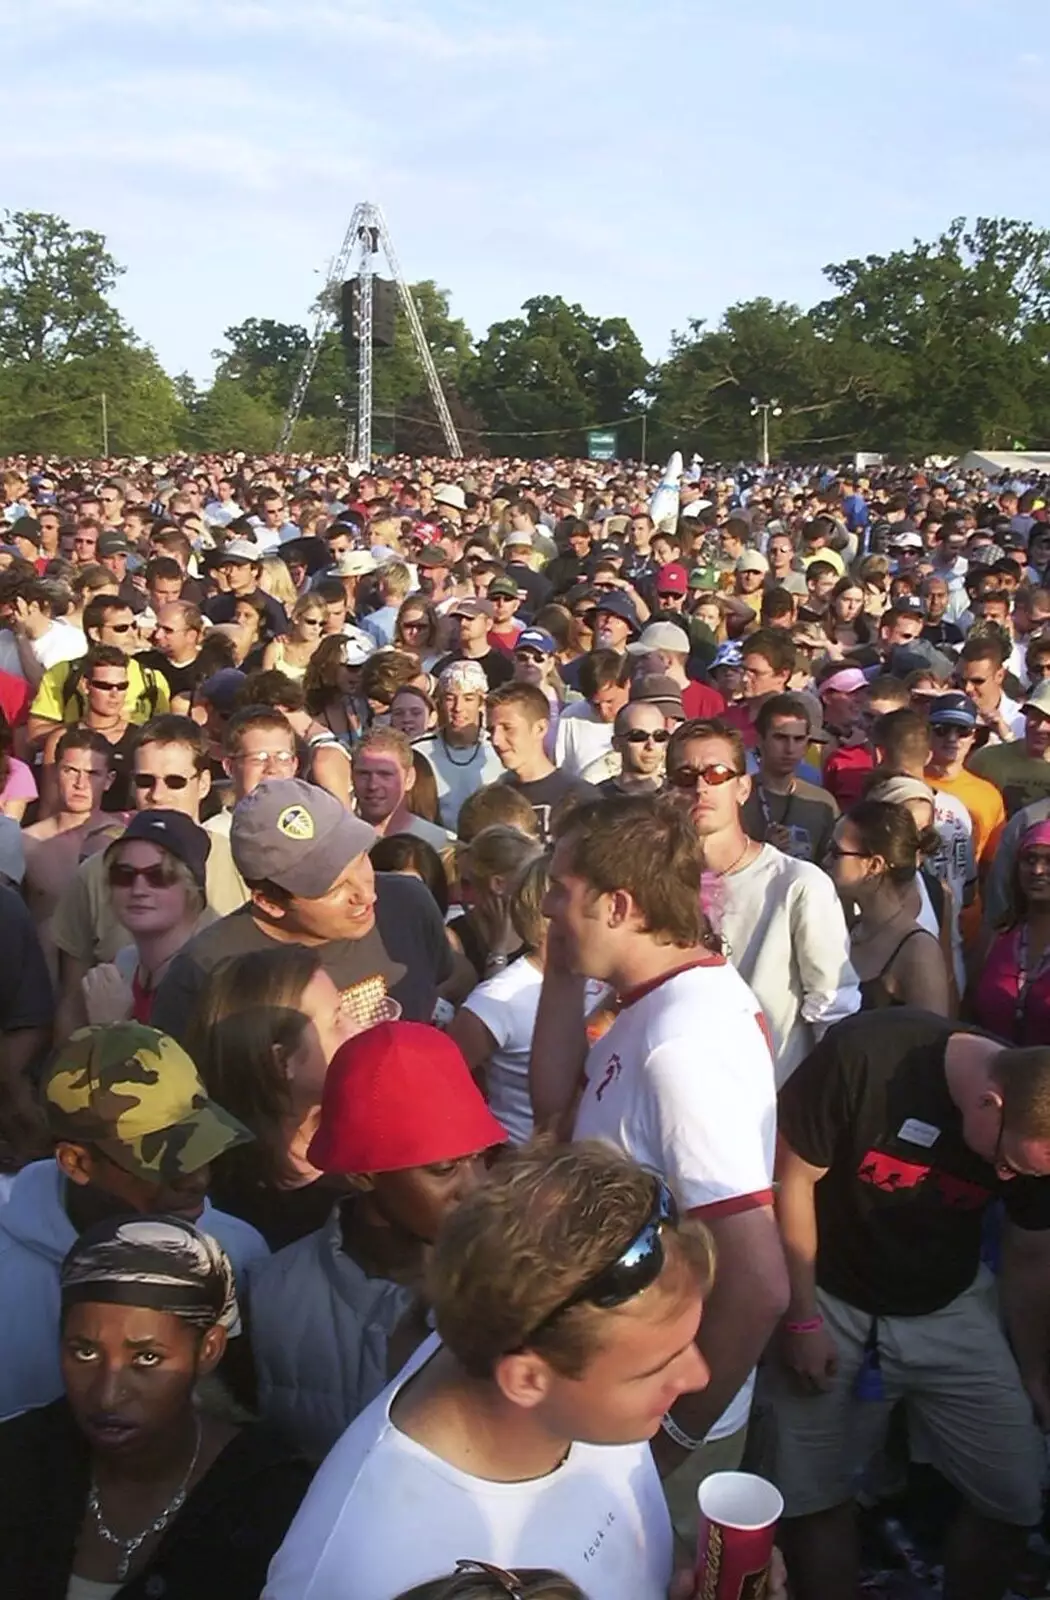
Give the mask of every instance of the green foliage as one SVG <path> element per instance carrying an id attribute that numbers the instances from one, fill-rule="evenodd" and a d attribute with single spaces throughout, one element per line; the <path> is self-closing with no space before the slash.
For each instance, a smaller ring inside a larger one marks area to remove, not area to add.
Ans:
<path id="1" fill-rule="evenodd" d="M 493 325 L 479 345 L 476 360 L 468 370 L 464 394 L 487 420 L 491 447 L 496 453 L 585 452 L 584 431 L 591 426 L 612 422 L 640 408 L 639 393 L 650 374 L 638 338 L 624 318 L 598 319 L 557 297 L 541 296 L 524 302 L 523 316 Z"/>
<path id="2" fill-rule="evenodd" d="M 102 394 L 106 394 L 111 454 L 161 453 L 174 447 L 181 408 L 175 389 L 150 350 L 138 345 L 107 299 L 120 273 L 99 233 L 72 230 L 62 219 L 39 213 L 6 213 L 0 228 L 0 450 L 95 456 L 102 455 Z"/>
<path id="3" fill-rule="evenodd" d="M 202 395 L 194 399 L 185 411 L 179 434 L 179 445 L 188 450 L 227 451 L 237 449 L 259 453 L 272 450 L 280 427 L 280 412 L 272 403 L 251 393 L 246 385 L 228 376 L 217 376 L 210 388 Z"/>
<path id="4" fill-rule="evenodd" d="M 658 448 L 698 449 L 710 459 L 752 456 L 757 452 L 758 421 L 750 416 L 751 397 L 779 400 L 783 416 L 770 420 L 773 453 L 809 458 L 871 448 L 904 458 L 960 453 L 974 446 L 1009 448 L 1018 436 L 1050 445 L 1050 233 L 1016 222 L 980 218 L 971 228 L 958 219 L 934 242 L 828 267 L 824 271 L 836 294 L 808 312 L 762 299 L 732 307 L 713 331 L 694 323 L 688 336 L 677 338 L 653 385 L 652 423 Z"/>
<path id="5" fill-rule="evenodd" d="M 584 453 L 584 431 L 646 408 L 650 458 L 676 447 L 720 460 L 755 456 L 761 431 L 751 400 L 778 401 L 781 414 L 769 420 L 773 454 L 803 458 L 843 456 L 857 448 L 904 457 L 960 452 L 975 445 L 1050 447 L 1050 232 L 1018 221 L 982 218 L 970 225 L 959 218 L 934 241 L 824 268 L 832 294 L 810 310 L 761 298 L 731 306 L 713 328 L 693 320 L 662 365 L 650 371 L 636 335 L 624 318 L 598 318 L 554 295 L 528 299 L 517 316 L 495 323 L 475 346 L 463 321 L 452 316 L 448 293 L 428 279 L 412 287 L 421 322 L 465 449 L 522 454 Z M 102 452 L 101 394 L 106 397 L 112 454 L 160 454 L 172 449 L 271 451 L 312 334 L 305 326 L 254 317 L 226 330 L 214 380 L 201 392 L 185 374 L 171 380 L 123 322 L 110 300 L 121 271 L 100 235 L 38 212 L 7 212 L 0 223 L 0 451 L 96 456 Z M 443 440 L 404 312 L 399 311 L 393 348 L 374 352 L 374 438 L 415 453 L 441 452 Z M 347 358 L 336 325 L 322 343 L 292 447 L 329 454 L 344 447 L 347 418 L 356 415 L 357 360 Z M 620 454 L 640 453 L 641 425 L 619 425 Z"/>

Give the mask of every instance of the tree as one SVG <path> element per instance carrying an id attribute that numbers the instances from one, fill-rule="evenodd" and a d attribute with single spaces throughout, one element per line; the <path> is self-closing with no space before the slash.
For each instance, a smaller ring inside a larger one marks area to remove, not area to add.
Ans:
<path id="1" fill-rule="evenodd" d="M 59 217 L 35 212 L 8 212 L 0 226 L 0 449 L 7 451 L 42 451 L 92 457 L 103 455 L 101 396 L 105 393 L 111 454 L 161 452 L 174 445 L 180 409 L 174 387 L 149 349 L 138 345 L 107 297 L 122 271 L 107 251 L 102 236 L 92 231 L 75 231 Z"/>
<path id="2" fill-rule="evenodd" d="M 918 456 L 933 452 L 956 453 L 976 445 L 1008 447 L 1015 437 L 1047 432 L 1047 363 L 1050 356 L 1050 232 L 1015 221 L 981 218 L 971 227 L 959 218 L 933 243 L 914 242 L 912 248 L 826 267 L 825 273 L 838 294 L 813 309 L 813 324 L 826 335 L 849 337 L 893 366 L 897 379 L 885 397 L 870 408 L 865 425 L 873 447 Z"/>
<path id="3" fill-rule="evenodd" d="M 59 217 L 37 212 L 6 212 L 0 227 L 0 360 L 54 365 L 99 353 L 115 340 L 127 340 L 127 330 L 106 297 L 122 271 L 106 250 L 103 236 L 92 231 L 75 231 Z"/>
<path id="4" fill-rule="evenodd" d="M 208 390 L 196 397 L 187 410 L 180 431 L 180 443 L 186 449 L 219 452 L 239 449 L 262 454 L 273 450 L 280 427 L 280 412 L 272 403 L 250 392 L 246 384 L 230 376 L 218 375 Z"/>
<path id="5" fill-rule="evenodd" d="M 692 322 L 689 335 L 674 335 L 671 355 L 654 376 L 650 427 L 658 453 L 677 447 L 722 460 L 753 458 L 759 450 L 760 419 L 752 415 L 753 401 L 778 403 L 780 415 L 769 419 L 773 455 L 829 453 L 849 445 L 849 431 L 843 429 L 842 414 L 852 405 L 862 405 L 889 381 L 878 361 L 846 332 L 824 335 L 815 326 L 811 317 L 796 306 L 760 298 L 730 307 L 714 330 Z"/>
<path id="6" fill-rule="evenodd" d="M 640 392 L 648 376 L 648 366 L 636 335 L 624 318 L 599 319 L 557 297 L 539 296 L 523 303 L 524 316 L 494 324 L 479 345 L 476 359 L 466 374 L 465 395 L 487 420 L 493 450 L 534 455 L 538 451 L 584 453 L 584 430 L 593 425 L 613 423 L 640 406 Z"/>

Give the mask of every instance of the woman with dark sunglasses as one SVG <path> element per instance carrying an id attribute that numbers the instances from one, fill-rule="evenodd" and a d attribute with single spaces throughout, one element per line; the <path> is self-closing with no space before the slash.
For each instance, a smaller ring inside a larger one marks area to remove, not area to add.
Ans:
<path id="1" fill-rule="evenodd" d="M 149 1024 L 156 988 L 174 957 L 199 929 L 206 909 L 205 867 L 211 844 L 210 836 L 187 816 L 167 809 L 138 812 L 123 835 L 108 847 L 105 858 L 106 887 L 115 916 L 134 942 L 118 952 L 113 962 L 91 967 L 81 981 L 87 1020 L 93 1025 L 132 1019 Z"/>

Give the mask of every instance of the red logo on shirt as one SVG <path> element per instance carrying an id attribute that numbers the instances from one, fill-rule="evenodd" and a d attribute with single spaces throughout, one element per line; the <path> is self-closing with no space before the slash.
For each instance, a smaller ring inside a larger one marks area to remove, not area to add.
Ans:
<path id="1" fill-rule="evenodd" d="M 622 1069 L 622 1063 L 619 1055 L 615 1053 L 610 1056 L 604 1075 L 596 1090 L 596 1100 L 600 1102 L 605 1091 L 619 1076 Z"/>
<path id="2" fill-rule="evenodd" d="M 887 1193 L 898 1193 L 928 1185 L 935 1191 L 946 1206 L 961 1210 L 981 1210 L 990 1199 L 990 1191 L 978 1183 L 958 1178 L 937 1168 L 909 1162 L 898 1156 L 873 1148 L 866 1153 L 859 1164 L 857 1174 L 860 1181 Z"/>
<path id="3" fill-rule="evenodd" d="M 876 1149 L 870 1149 L 862 1159 L 858 1169 L 858 1176 L 861 1182 L 866 1183 L 886 1192 L 898 1192 L 902 1190 L 917 1188 L 930 1174 L 931 1169 L 927 1166 L 915 1164 Z"/>

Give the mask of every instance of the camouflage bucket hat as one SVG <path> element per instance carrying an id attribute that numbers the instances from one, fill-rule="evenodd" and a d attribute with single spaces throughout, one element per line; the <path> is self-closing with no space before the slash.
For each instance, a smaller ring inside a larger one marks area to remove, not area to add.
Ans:
<path id="1" fill-rule="evenodd" d="M 51 1064 L 44 1082 L 45 1107 L 50 1133 L 56 1138 L 94 1145 L 118 1166 L 158 1186 L 199 1170 L 229 1148 L 252 1139 L 250 1131 L 210 1099 L 190 1057 L 175 1040 L 157 1030 L 134 1022 L 82 1029 L 74 1033 Z"/>

